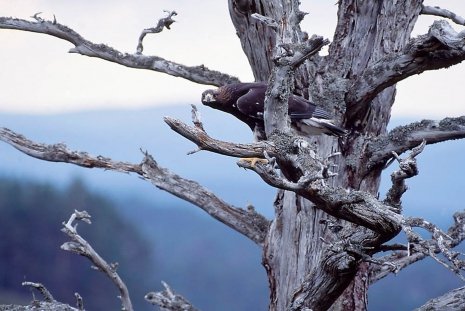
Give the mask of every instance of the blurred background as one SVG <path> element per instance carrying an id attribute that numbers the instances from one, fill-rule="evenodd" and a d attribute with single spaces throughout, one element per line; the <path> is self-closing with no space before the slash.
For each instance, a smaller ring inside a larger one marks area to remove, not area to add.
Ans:
<path id="1" fill-rule="evenodd" d="M 66 221 L 74 209 L 87 210 L 93 217 L 93 225 L 82 224 L 77 229 L 107 260 L 119 262 L 119 271 L 127 281 L 137 310 L 153 310 L 143 299 L 145 292 L 162 289 L 160 281 L 164 280 L 201 310 L 266 310 L 268 298 L 267 280 L 259 248 L 242 236 L 214 220 L 197 208 L 157 189 L 135 176 L 105 171 L 84 169 L 61 163 L 49 163 L 29 158 L 5 144 L 0 145 L 0 303 L 26 303 L 32 299 L 30 291 L 20 285 L 24 280 L 44 283 L 57 299 L 74 304 L 74 293 L 79 291 L 88 310 L 118 308 L 117 292 L 104 275 L 91 269 L 88 260 L 58 249 L 67 238 L 60 231 L 62 221 Z M 208 87 L 153 72 L 133 69 L 66 52 L 72 47 L 69 43 L 43 35 L 14 31 L 0 30 L 0 126 L 10 128 L 37 142 L 52 143 L 64 142 L 70 148 L 123 161 L 140 162 L 143 156 L 140 150 L 147 150 L 163 166 L 184 177 L 198 181 L 228 202 L 240 207 L 252 204 L 261 213 L 272 219 L 275 190 L 265 184 L 253 173 L 237 168 L 235 159 L 204 152 L 187 155 L 195 146 L 172 131 L 162 121 L 164 115 L 190 122 L 190 104 L 197 104 L 207 131 L 215 138 L 238 142 L 251 142 L 252 136 L 246 127 L 231 117 L 200 105 L 200 93 Z M 153 27 L 166 10 L 175 10 L 179 13 L 171 30 L 145 37 L 144 53 L 188 65 L 205 65 L 248 81 L 253 79 L 228 16 L 226 1 L 203 1 L 201 5 L 190 1 L 90 1 L 68 2 L 53 0 L 10 1 L 0 0 L 0 15 L 27 19 L 39 11 L 45 19 L 56 19 L 95 43 L 105 43 L 123 52 L 134 53 L 141 29 Z M 418 158 L 420 175 L 408 181 L 410 189 L 403 198 L 406 215 L 422 216 L 446 228 L 451 224 L 453 212 L 464 208 L 463 197 L 465 167 L 461 163 L 465 149 L 464 141 L 454 141 L 428 147 Z M 391 127 L 427 118 L 437 119 L 465 114 L 465 107 L 460 95 L 465 67 L 461 64 L 446 70 L 428 72 L 399 83 Z M 430 260 L 425 260 L 394 276 L 387 277 L 374 285 L 369 292 L 370 310 L 409 310 L 436 296 L 462 284 L 452 273 Z M 302 26 L 306 31 L 330 37 L 335 28 L 336 4 L 322 0 L 302 3 L 302 10 L 309 12 Z M 440 6 L 465 16 L 465 4 L 458 0 L 442 0 Z M 414 35 L 425 33 L 435 18 L 421 16 Z M 384 195 L 389 185 L 389 174 L 396 165 L 392 165 L 385 173 L 380 193 Z M 463 28 L 453 24 L 458 32 Z M 425 1 L 429 5 L 439 4 Z"/>

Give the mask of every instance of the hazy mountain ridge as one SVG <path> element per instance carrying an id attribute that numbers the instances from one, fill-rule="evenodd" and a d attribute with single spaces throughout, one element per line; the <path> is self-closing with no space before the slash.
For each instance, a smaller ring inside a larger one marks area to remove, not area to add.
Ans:
<path id="1" fill-rule="evenodd" d="M 271 206 L 274 189 L 261 182 L 256 182 L 260 179 L 254 174 L 238 168 L 235 159 L 206 152 L 200 152 L 187 156 L 187 152 L 197 149 L 195 145 L 171 130 L 161 119 L 167 115 L 178 118 L 189 124 L 191 120 L 190 105 L 184 107 L 169 107 L 136 111 L 102 111 L 46 116 L 0 115 L 0 126 L 6 127 L 18 132 L 35 141 L 49 143 L 63 142 L 72 150 L 86 151 L 94 155 L 110 156 L 113 160 L 140 162 L 143 156 L 141 149 L 152 154 L 159 164 L 184 177 L 196 180 L 205 186 L 224 195 L 224 199 L 239 206 L 244 206 L 249 202 L 261 207 Z M 159 191 L 154 191 L 151 185 L 136 178 L 119 173 L 85 169 L 67 164 L 50 163 L 30 158 L 4 144 L 0 144 L 0 152 L 3 156 L 0 165 L 0 170 L 6 174 L 16 176 L 26 174 L 35 178 L 64 182 L 78 176 L 95 187 L 104 191 L 115 190 L 122 195 L 138 197 L 151 201 L 166 196 Z M 250 142 L 252 136 L 246 126 L 231 117 L 227 118 L 210 109 L 201 111 L 207 131 L 216 138 L 240 142 Z M 255 196 L 256 191 L 268 193 L 271 198 L 265 200 Z M 228 189 L 232 186 L 243 195 L 239 196 Z M 227 174 L 221 174 L 225 169 Z M 50 173 L 43 174 L 44 170 Z"/>
<path id="2" fill-rule="evenodd" d="M 156 257 L 162 267 L 160 278 L 172 284 L 175 289 L 196 301 L 207 310 L 213 306 L 218 306 L 219 300 L 210 304 L 201 298 L 201 292 L 225 285 L 218 269 L 239 269 L 236 274 L 245 278 L 255 276 L 246 282 L 257 282 L 255 289 L 262 293 L 256 304 L 263 307 L 265 298 L 266 278 L 260 264 L 260 252 L 254 245 L 236 233 L 206 216 L 197 208 L 157 189 L 136 177 L 119 173 L 86 169 L 66 164 L 48 163 L 27 157 L 5 144 L 0 144 L 0 173 L 7 176 L 24 177 L 48 181 L 63 185 L 78 176 L 93 188 L 110 196 L 121 205 L 120 211 L 138 226 L 154 243 Z M 188 157 L 187 152 L 196 149 L 195 145 L 171 131 L 161 118 L 166 115 L 178 118 L 187 123 L 191 122 L 190 107 L 186 105 L 181 107 L 167 107 L 133 111 L 99 111 L 47 116 L 0 115 L 0 126 L 8 127 L 38 142 L 54 143 L 63 142 L 71 149 L 111 157 L 115 160 L 138 162 L 142 159 L 141 148 L 152 154 L 159 163 L 182 176 L 196 180 L 230 203 L 241 206 L 251 203 L 263 214 L 272 217 L 272 206 L 275 190 L 263 183 L 254 173 L 237 168 L 235 159 L 202 151 Z M 419 157 L 420 175 L 408 181 L 410 189 L 404 197 L 405 214 L 423 216 L 445 227 L 450 223 L 453 211 L 465 208 L 461 194 L 463 190 L 465 167 L 460 165 L 465 146 L 461 140 L 428 147 Z M 370 292 L 370 310 L 393 310 L 388 304 L 404 293 L 405 310 L 415 307 L 432 295 L 437 295 L 456 284 L 455 276 L 435 263 L 427 263 L 427 274 L 423 263 L 404 272 L 396 277 L 392 276 L 375 285 Z M 249 142 L 253 138 L 248 128 L 234 118 L 200 106 L 203 121 L 208 133 L 213 137 L 236 142 Z M 395 163 L 385 172 L 380 194 L 383 198 L 389 183 L 389 171 L 397 167 Z M 439 287 L 430 286 L 423 288 L 428 282 L 433 282 L 438 273 L 442 281 L 433 283 Z M 214 269 L 199 269 L 207 264 L 207 259 L 212 259 Z M 404 125 L 406 119 L 395 123 Z M 193 288 L 187 288 L 188 283 L 194 284 Z M 189 257 L 194 249 L 196 256 Z M 239 260 L 254 261 L 245 263 Z M 192 260 L 186 261 L 184 256 Z"/>

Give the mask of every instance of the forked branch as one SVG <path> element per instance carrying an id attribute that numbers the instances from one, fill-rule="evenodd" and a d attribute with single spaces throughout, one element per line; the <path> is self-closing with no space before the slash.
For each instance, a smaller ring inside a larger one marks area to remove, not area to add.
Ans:
<path id="1" fill-rule="evenodd" d="M 197 311 L 197 309 L 186 299 L 182 296 L 172 290 L 170 286 L 166 283 L 162 282 L 163 287 L 164 286 L 165 290 L 161 292 L 151 292 L 145 295 L 145 299 L 151 304 L 159 306 L 162 310 L 177 311 Z"/>
<path id="2" fill-rule="evenodd" d="M 25 281 L 25 282 L 22 283 L 22 286 L 29 286 L 33 288 L 34 288 L 41 293 L 44 298 L 45 302 L 54 302 L 56 301 L 53 297 L 49 290 L 42 284 L 41 283 L 37 283 Z"/>
<path id="3" fill-rule="evenodd" d="M 392 266 L 384 265 L 372 266 L 370 274 L 370 283 L 374 283 L 392 273 L 396 273 L 412 264 L 429 256 L 433 256 L 434 259 L 439 259 L 436 254 L 443 253 L 448 261 L 448 257 L 453 260 L 449 262 L 441 262 L 441 264 L 457 273 L 463 268 L 463 260 L 454 263 L 454 260 L 457 260 L 458 253 L 451 251 L 465 239 L 465 212 L 458 212 L 453 215 L 454 223 L 445 233 L 441 231 L 434 225 L 421 219 L 417 218 L 408 220 L 410 228 L 403 227 L 408 231 L 414 226 L 421 227 L 432 233 L 432 238 L 429 240 L 425 240 L 416 234 L 411 235 L 409 244 L 407 250 L 397 251 L 381 258 L 380 261 L 384 262 L 388 262 L 395 266 L 394 270 Z M 415 237 L 419 241 L 412 241 Z"/>
<path id="4" fill-rule="evenodd" d="M 95 44 L 85 39 L 72 29 L 55 21 L 49 21 L 42 19 L 37 19 L 33 21 L 8 17 L 0 17 L 0 29 L 10 29 L 40 33 L 50 35 L 72 43 L 75 46 L 69 52 L 102 59 L 122 65 L 130 68 L 145 69 L 168 74 L 176 77 L 180 77 L 196 83 L 220 86 L 230 83 L 239 82 L 237 78 L 217 71 L 211 70 L 203 65 L 197 66 L 187 66 L 167 60 L 157 56 L 147 56 L 140 54 L 133 54 L 123 53 L 115 49 L 104 44 Z"/>
<path id="5" fill-rule="evenodd" d="M 372 195 L 366 192 L 360 191 L 347 191 L 341 188 L 327 186 L 324 180 L 332 176 L 328 168 L 329 164 L 318 158 L 313 152 L 305 152 L 306 149 L 300 150 L 295 154 L 288 152 L 293 148 L 288 146 L 281 146 L 283 150 L 278 149 L 278 153 L 281 157 L 283 162 L 290 163 L 294 166 L 296 171 L 307 172 L 299 177 L 297 181 L 292 181 L 278 173 L 275 168 L 274 159 L 269 158 L 267 163 L 260 162 L 252 163 L 245 161 L 239 162 L 240 166 L 250 169 L 256 172 L 264 181 L 273 186 L 282 189 L 292 191 L 314 203 L 316 207 L 335 217 L 340 218 L 370 229 L 383 235 L 389 236 L 400 231 L 403 217 L 396 213 L 393 207 L 380 201 Z"/>
<path id="6" fill-rule="evenodd" d="M 77 303 L 78 309 L 74 308 L 67 304 L 65 304 L 55 300 L 52 295 L 44 285 L 40 283 L 26 281 L 22 283 L 22 286 L 28 286 L 35 289 L 40 292 L 44 299 L 45 300 L 37 299 L 32 291 L 33 300 L 26 306 L 9 304 L 7 305 L 0 305 L 0 310 L 5 311 L 21 311 L 32 310 L 55 311 L 59 310 L 74 311 L 81 311 L 84 309 L 80 307 L 79 302 Z M 76 293 L 75 295 L 81 296 Z"/>
<path id="7" fill-rule="evenodd" d="M 408 242 L 416 244 L 417 250 L 429 256 L 442 265 L 456 274 L 460 278 L 465 282 L 465 278 L 462 273 L 465 269 L 465 260 L 458 258 L 461 254 L 453 250 L 451 245 L 454 245 L 454 239 L 435 225 L 421 218 L 410 217 L 406 219 L 403 224 L 403 229 L 407 236 Z M 431 235 L 431 240 L 426 240 L 419 234 L 413 231 L 414 226 L 428 231 Z M 437 254 L 441 254 L 442 256 L 437 256 Z"/>

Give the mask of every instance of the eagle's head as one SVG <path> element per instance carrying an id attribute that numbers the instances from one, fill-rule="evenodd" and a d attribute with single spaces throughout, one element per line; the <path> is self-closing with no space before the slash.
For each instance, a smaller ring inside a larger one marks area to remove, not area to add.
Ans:
<path id="1" fill-rule="evenodd" d="M 213 108 L 219 108 L 217 107 L 220 103 L 217 98 L 218 95 L 218 91 L 216 90 L 207 90 L 202 93 L 202 95 L 201 100 L 202 104 L 209 106 Z"/>

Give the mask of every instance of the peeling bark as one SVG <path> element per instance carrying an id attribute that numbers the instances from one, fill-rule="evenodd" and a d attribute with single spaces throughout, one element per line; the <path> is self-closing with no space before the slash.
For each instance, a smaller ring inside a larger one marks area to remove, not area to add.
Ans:
<path id="1" fill-rule="evenodd" d="M 465 310 L 465 287 L 461 287 L 451 291 L 440 297 L 435 298 L 429 301 L 424 305 L 419 308 L 415 309 L 415 311 L 445 310 L 456 311 Z"/>
<path id="2" fill-rule="evenodd" d="M 229 0 L 230 15 L 257 82 L 269 80 L 265 103 L 265 125 L 268 141 L 251 144 L 237 144 L 217 141 L 206 134 L 200 121 L 194 117 L 194 128 L 172 118 L 164 119 L 172 129 L 196 143 L 199 149 L 237 157 L 248 156 L 264 158 L 264 162 L 238 162 L 242 166 L 255 171 L 268 183 L 279 189 L 274 205 L 275 217 L 271 223 L 253 210 L 245 210 L 229 205 L 194 181 L 185 179 L 159 166 L 148 153 L 140 164 L 125 163 L 68 150 L 66 146 L 37 144 L 6 129 L 0 129 L 0 138 L 21 151 L 42 160 L 71 163 L 89 168 L 95 167 L 135 173 L 149 180 L 156 186 L 198 206 L 212 216 L 263 247 L 263 264 L 267 272 L 271 291 L 270 310 L 366 310 L 369 277 L 374 281 L 427 256 L 431 256 L 455 272 L 464 270 L 465 263 L 452 248 L 465 238 L 461 217 L 457 216 L 455 227 L 446 234 L 422 218 L 404 218 L 401 214 L 401 198 L 406 189 L 404 181 L 417 173 L 413 155 L 400 161 L 401 168 L 393 178 L 393 185 L 384 202 L 377 197 L 381 172 L 391 157 L 414 148 L 423 141 L 427 144 L 465 137 L 465 117 L 443 119 L 439 122 L 424 121 L 397 128 L 386 134 L 386 128 L 395 96 L 395 83 L 415 74 L 456 64 L 464 59 L 465 34 L 454 31 L 446 22 L 436 22 L 426 35 L 411 40 L 410 35 L 419 14 L 433 14 L 446 16 L 460 23 L 460 18 L 448 11 L 424 6 L 421 0 L 395 2 L 385 1 L 342 0 L 338 2 L 338 23 L 328 56 L 322 57 L 315 54 L 326 41 L 318 37 L 309 38 L 298 26 L 306 14 L 299 10 L 299 1 Z M 0 28 L 25 30 L 47 34 L 69 41 L 76 47 L 70 51 L 135 68 L 148 69 L 184 78 L 199 83 L 221 85 L 237 81 L 234 77 L 209 70 L 202 66 L 190 67 L 168 61 L 155 56 L 122 53 L 108 46 L 91 43 L 69 28 L 53 21 L 45 21 L 35 16 L 36 22 L 0 17 Z M 288 132 L 287 99 L 291 90 L 313 101 L 335 115 L 335 122 L 349 130 L 349 135 L 339 139 L 327 136 L 299 138 Z M 402 230 L 406 232 L 411 245 L 385 258 L 375 259 L 370 256 L 381 250 L 390 248 L 383 245 Z M 194 308 L 170 292 L 168 302 Z M 431 234 L 431 240 L 425 240 L 414 231 L 415 227 L 425 229 Z M 376 263 L 378 268 L 372 268 L 369 263 Z M 446 260 L 436 257 L 440 252 Z M 319 42 L 314 50 L 309 47 Z"/>
<path id="3" fill-rule="evenodd" d="M 415 243 L 410 243 L 408 248 L 404 246 L 401 251 L 396 251 L 384 257 L 380 258 L 380 262 L 391 263 L 391 265 L 378 265 L 371 267 L 369 280 L 370 284 L 374 283 L 392 273 L 397 273 L 406 267 L 429 256 L 430 254 L 420 251 L 420 247 Z M 459 245 L 465 238 L 465 211 L 457 212 L 453 215 L 454 223 L 446 232 L 447 236 L 451 238 L 449 245 L 451 249 Z M 438 244 L 433 240 L 427 241 L 431 246 L 434 253 L 439 253 L 439 249 L 436 248 Z"/>
<path id="4" fill-rule="evenodd" d="M 401 52 L 395 51 L 390 53 L 366 69 L 361 75 L 351 79 L 352 87 L 350 92 L 347 97 L 348 109 L 348 119 L 352 118 L 361 111 L 366 111 L 369 107 L 371 100 L 379 93 L 386 88 L 391 86 L 400 81 L 416 74 L 419 74 L 426 70 L 431 70 L 448 67 L 461 62 L 465 59 L 465 39 L 463 33 L 458 33 L 445 21 L 436 21 L 430 28 L 428 34 L 411 39 Z"/>
<path id="5" fill-rule="evenodd" d="M 465 138 L 465 116 L 454 118 L 446 118 L 442 120 L 424 120 L 420 122 L 416 122 L 406 125 L 397 127 L 389 132 L 388 134 L 373 138 L 368 144 L 366 150 L 366 155 L 368 156 L 366 168 L 368 170 L 380 165 L 384 165 L 388 160 L 392 158 L 392 152 L 400 154 L 413 148 L 424 140 L 427 144 L 433 144 L 451 140 Z"/>
<path id="6" fill-rule="evenodd" d="M 385 134 L 395 96 L 395 82 L 419 72 L 446 67 L 463 59 L 457 45 L 450 54 L 431 51 L 421 64 L 414 63 L 425 43 L 442 37 L 432 28 L 429 35 L 410 40 L 410 34 L 423 7 L 422 1 L 369 3 L 365 1 L 345 0 L 339 2 L 337 29 L 327 57 L 315 59 L 294 73 L 294 85 L 309 85 L 302 93 L 318 104 L 333 112 L 338 120 L 352 131 L 345 140 L 339 142 L 327 137 L 320 137 L 309 139 L 318 146 L 316 151 L 321 158 L 340 150 L 343 155 L 333 160 L 338 167 L 338 175 L 327 182 L 332 189 L 341 188 L 337 203 L 343 196 L 342 189 L 356 190 L 374 198 L 362 208 L 364 212 L 374 208 L 368 219 L 373 220 L 380 216 L 383 209 L 376 198 L 382 169 L 394 150 L 389 149 L 389 156 L 373 163 L 372 141 Z M 371 252 L 364 247 L 373 246 L 377 247 L 394 236 L 401 229 L 396 226 L 393 230 L 379 231 L 382 225 L 371 226 L 357 216 L 357 220 L 341 215 L 341 209 L 328 206 L 331 190 L 321 195 L 313 191 L 303 190 L 299 181 L 305 174 L 305 169 L 299 169 L 297 174 L 285 173 L 291 179 L 284 182 L 260 164 L 253 167 L 268 183 L 293 192 L 281 191 L 275 203 L 276 218 L 272 223 L 265 245 L 264 264 L 268 273 L 271 290 L 271 301 L 270 310 L 283 310 L 289 307 L 296 308 L 327 309 L 326 296 L 315 295 L 316 286 L 323 286 L 332 300 L 347 286 L 344 296 L 333 306 L 334 310 L 365 309 L 368 281 L 369 265 L 358 266 L 358 261 Z M 253 12 L 281 22 L 284 5 L 279 1 L 252 1 L 229 1 L 232 19 L 257 80 L 266 80 L 273 68 L 273 47 L 277 41 L 274 36 L 276 29 L 257 22 L 250 17 Z M 332 273 L 325 275 L 327 287 L 319 283 L 315 266 L 321 274 L 322 263 L 328 254 L 328 247 L 322 240 L 336 243 L 349 236 L 362 251 L 350 251 L 348 247 L 340 248 L 341 261 L 349 252 L 352 257 L 348 262 L 349 271 L 337 270 L 338 262 L 334 262 Z M 285 39 L 297 44 L 304 42 L 305 35 L 298 27 Z M 458 35 L 452 32 L 452 41 L 443 41 L 435 47 L 437 51 L 450 49 Z M 317 225 L 322 221 L 326 223 L 336 222 L 342 229 L 338 232 L 331 231 L 328 226 Z M 425 137 L 417 137 L 404 151 L 417 146 Z M 406 55 L 411 55 L 412 62 L 405 62 Z M 281 87 L 279 94 L 285 99 L 286 94 Z M 335 219 L 329 215 L 349 221 L 353 224 Z M 460 137 L 459 131 L 455 130 L 453 135 Z M 399 194 L 391 203 L 401 199 Z M 348 287 L 347 274 L 352 282 Z M 296 171 L 296 167 L 291 165 L 291 171 Z M 379 70 L 388 66 L 391 70 Z M 277 95 L 269 92 L 269 98 Z M 446 29 L 440 24 L 438 29 Z"/>
<path id="7" fill-rule="evenodd" d="M 154 305 L 160 306 L 161 310 L 178 311 L 197 311 L 197 309 L 188 301 L 183 297 L 175 292 L 164 282 L 162 282 L 163 286 L 164 286 L 165 290 L 161 292 L 151 292 L 145 295 L 145 300 Z"/>

